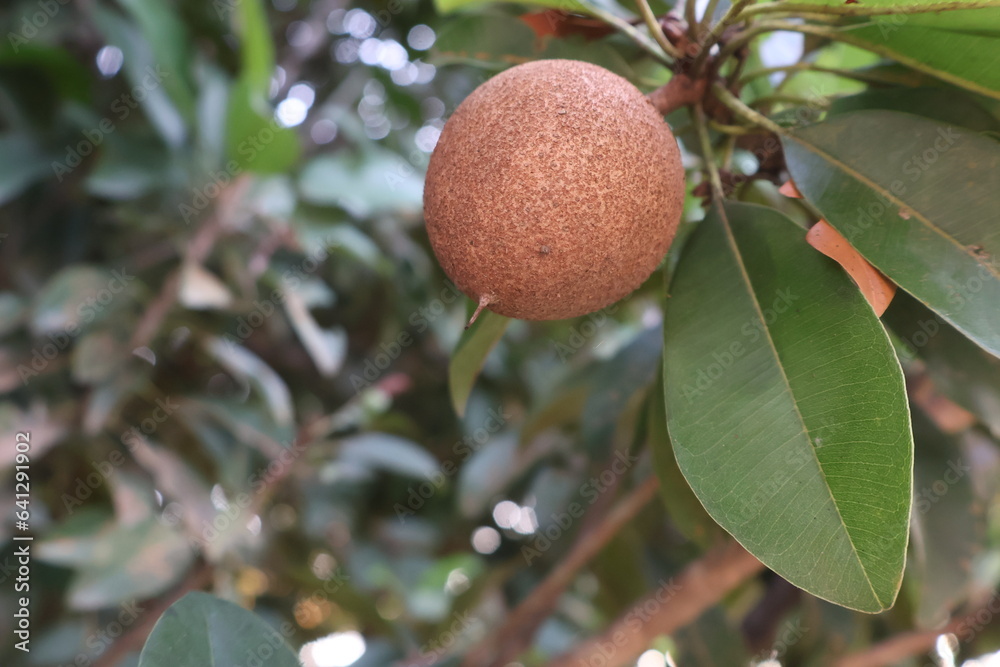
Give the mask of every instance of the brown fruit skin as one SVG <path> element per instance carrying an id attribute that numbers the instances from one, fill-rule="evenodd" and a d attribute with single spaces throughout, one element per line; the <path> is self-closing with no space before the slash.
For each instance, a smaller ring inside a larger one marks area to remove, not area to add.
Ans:
<path id="1" fill-rule="evenodd" d="M 503 315 L 528 320 L 554 320 L 584 315 L 614 303 L 638 288 L 660 263 L 674 237 L 683 209 L 685 183 L 679 148 L 667 124 L 639 90 L 623 78 L 596 65 L 570 60 L 543 60 L 515 66 L 489 79 L 462 102 L 447 122 L 429 162 L 424 193 L 425 218 L 431 245 L 444 271 L 465 294 L 477 302 L 486 296 L 489 309 Z"/>

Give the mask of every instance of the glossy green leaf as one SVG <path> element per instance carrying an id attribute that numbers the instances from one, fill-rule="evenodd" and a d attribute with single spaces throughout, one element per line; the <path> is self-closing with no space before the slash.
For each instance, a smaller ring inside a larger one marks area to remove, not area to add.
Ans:
<path id="1" fill-rule="evenodd" d="M 875 612 L 891 607 L 899 588 L 907 545 L 912 461 L 912 445 L 902 373 L 883 327 L 842 268 L 809 247 L 797 225 L 772 209 L 732 203 L 704 220 L 691 238 L 674 277 L 665 312 L 664 376 L 668 429 L 680 469 L 711 516 L 766 565 L 791 582 L 817 596 L 860 611 Z"/>
<path id="2" fill-rule="evenodd" d="M 1000 30 L 1000 6 L 995 3 L 993 8 L 963 9 L 968 6 L 968 0 L 953 0 L 946 11 L 924 12 L 899 15 L 877 15 L 869 18 L 872 22 L 885 24 L 887 28 L 906 25 L 929 25 L 953 30 L 975 32 L 991 32 Z M 848 10 L 863 11 L 874 8 L 897 8 L 910 11 L 921 6 L 934 5 L 940 6 L 944 0 L 869 0 L 845 6 L 844 0 L 805 0 L 804 4 L 820 7 L 843 7 Z M 979 0 L 977 4 L 982 5 L 984 0 Z"/>
<path id="3" fill-rule="evenodd" d="M 455 349 L 449 367 L 449 385 L 453 408 L 460 417 L 464 414 L 466 405 L 473 386 L 490 352 L 500 340 L 510 321 L 510 319 L 485 309 L 474 324 L 464 332 Z"/>
<path id="4" fill-rule="evenodd" d="M 908 114 L 872 110 L 839 115 L 825 122 L 798 129 L 783 139 L 788 167 L 801 194 L 877 268 L 992 354 L 1000 355 L 1000 230 L 994 220 L 1000 206 L 1000 182 L 996 179 L 1000 162 L 1000 144 L 977 133 Z"/>
<path id="5" fill-rule="evenodd" d="M 918 21 L 908 20 L 897 24 L 884 21 L 871 22 L 851 29 L 846 33 L 861 45 L 919 71 L 925 72 L 942 80 L 990 97 L 1000 98 L 1000 37 L 992 35 L 983 35 L 944 29 L 935 25 L 921 25 Z"/>
<path id="6" fill-rule="evenodd" d="M 952 125 L 956 125 L 980 132 L 994 130 L 1000 127 L 998 120 L 968 94 L 958 90 L 940 87 L 934 87 L 871 89 L 859 94 L 839 98 L 833 101 L 829 109 L 829 117 L 853 111 L 880 109 L 914 114 Z"/>
<path id="7" fill-rule="evenodd" d="M 229 158 L 234 167 L 226 166 L 232 177 L 244 170 L 263 173 L 274 173 L 286 171 L 298 160 L 300 149 L 298 138 L 293 129 L 280 126 L 273 118 L 273 112 L 263 97 L 253 91 L 248 81 L 242 80 L 232 86 L 227 111 L 227 149 Z"/>
<path id="8" fill-rule="evenodd" d="M 179 665 L 238 665 L 256 661 L 269 667 L 299 667 L 300 663 L 296 655 L 287 644 L 284 636 L 253 613 L 232 603 L 201 592 L 191 592 L 171 606 L 156 623 L 140 655 L 138 667 L 175 667 Z"/>

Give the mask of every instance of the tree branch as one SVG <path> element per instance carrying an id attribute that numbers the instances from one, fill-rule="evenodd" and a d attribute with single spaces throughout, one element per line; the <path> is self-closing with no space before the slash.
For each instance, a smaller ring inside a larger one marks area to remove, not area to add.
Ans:
<path id="1" fill-rule="evenodd" d="M 502 626 L 469 651 L 463 663 L 464 667 L 474 667 L 487 664 L 491 667 L 503 667 L 528 647 L 541 623 L 551 612 L 563 592 L 573 581 L 580 570 L 597 555 L 616 534 L 655 497 L 658 487 L 658 479 L 651 475 L 612 508 L 610 512 L 591 528 L 582 531 L 566 556 L 547 576 L 509 615 Z"/>
<path id="2" fill-rule="evenodd" d="M 662 634 L 670 634 L 692 622 L 729 592 L 765 567 L 734 540 L 715 549 L 690 565 L 679 575 L 670 581 L 666 591 L 663 587 L 639 601 L 627 612 L 621 616 L 603 633 L 580 644 L 577 648 L 550 661 L 547 667 L 577 667 L 582 664 L 597 664 L 594 660 L 600 655 L 603 667 L 630 667 L 641 653 L 648 649 L 655 638 Z M 608 656 L 608 646 L 614 648 Z"/>
<path id="3" fill-rule="evenodd" d="M 131 350 L 146 346 L 152 341 L 178 298 L 184 264 L 190 262 L 201 264 L 207 259 L 220 235 L 233 207 L 239 201 L 249 182 L 248 178 L 244 175 L 235 179 L 232 184 L 222 189 L 215 212 L 205 220 L 188 243 L 181 262 L 165 279 L 158 294 L 146 309 L 141 319 L 136 326 L 129 344 Z"/>

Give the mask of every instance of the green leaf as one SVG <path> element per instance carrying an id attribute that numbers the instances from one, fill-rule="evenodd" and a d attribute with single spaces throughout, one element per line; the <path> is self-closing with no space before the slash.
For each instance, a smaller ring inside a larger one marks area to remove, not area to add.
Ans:
<path id="1" fill-rule="evenodd" d="M 231 15 L 238 21 L 237 29 L 241 39 L 242 76 L 252 94 L 264 97 L 268 93 L 275 66 L 275 51 L 263 5 L 261 0 L 243 0 L 237 4 L 237 11 Z"/>
<path id="2" fill-rule="evenodd" d="M 235 161 L 239 169 L 262 173 L 277 173 L 286 171 L 297 162 L 300 152 L 298 137 L 291 128 L 282 127 L 275 121 L 273 112 L 267 100 L 275 65 L 274 46 L 261 0 L 243 0 L 232 15 L 238 22 L 237 30 L 240 34 L 242 65 L 240 77 L 231 88 L 227 110 L 227 147 L 230 160 Z"/>
<path id="3" fill-rule="evenodd" d="M 79 265 L 67 266 L 52 277 L 35 300 L 30 329 L 37 335 L 56 333 L 65 334 L 65 338 L 59 342 L 60 348 L 65 349 L 73 337 L 86 330 L 93 324 L 106 318 L 111 310 L 123 300 L 129 300 L 130 293 L 129 284 L 132 278 L 127 272 L 108 271 L 89 265 Z"/>
<path id="4" fill-rule="evenodd" d="M 201 592 L 191 592 L 171 606 L 156 623 L 140 655 L 138 667 L 168 667 L 202 665 L 216 666 L 246 664 L 249 656 L 270 656 L 256 659 L 269 667 L 299 667 L 299 660 L 280 633 L 254 614 L 232 603 Z"/>
<path id="5" fill-rule="evenodd" d="M 1000 99 L 1000 41 L 997 37 L 951 31 L 932 25 L 919 25 L 917 21 L 907 20 L 897 25 L 886 21 L 870 23 L 851 28 L 846 34 L 859 41 L 857 45 L 862 46 L 917 70 L 925 72 L 942 80 L 987 96 Z"/>
<path id="6" fill-rule="evenodd" d="M 77 564 L 78 569 L 69 588 L 68 601 L 73 609 L 94 610 L 138 599 L 153 597 L 163 592 L 178 581 L 193 561 L 194 553 L 185 536 L 155 519 L 151 518 L 131 526 L 116 524 L 109 530 L 102 531 L 96 541 L 91 537 L 65 538 L 39 543 L 39 558 L 56 562 L 67 554 L 85 555 L 86 559 Z"/>
<path id="7" fill-rule="evenodd" d="M 648 438 L 655 472 L 660 482 L 660 494 L 674 524 L 685 537 L 702 547 L 707 548 L 718 541 L 723 534 L 716 522 L 712 519 L 694 493 L 678 467 L 667 429 L 667 421 L 663 383 L 659 381 L 651 395 L 648 410 Z"/>
<path id="8" fill-rule="evenodd" d="M 383 433 L 367 432 L 344 440 L 340 447 L 340 460 L 363 468 L 381 470 L 416 479 L 430 479 L 438 472 L 439 466 L 437 460 L 418 444 L 406 439 Z"/>
<path id="9" fill-rule="evenodd" d="M 128 10 L 138 26 L 155 62 L 163 67 L 167 74 L 162 83 L 182 113 L 189 119 L 193 117 L 195 103 L 190 80 L 190 57 L 193 52 L 190 42 L 190 37 L 185 25 L 173 7 L 158 0 L 120 0 L 120 4 Z M 241 6 L 253 3 L 241 2 Z"/>
<path id="10" fill-rule="evenodd" d="M 968 0 L 956 0 L 948 10 L 898 15 L 882 15 L 870 17 L 873 22 L 885 24 L 887 28 L 909 24 L 918 25 L 928 25 L 955 30 L 963 30 L 971 32 L 990 32 L 1000 30 L 1000 14 L 996 7 L 979 9 L 961 9 Z M 905 9 L 929 5 L 941 5 L 943 0 L 866 0 L 862 3 L 854 4 L 854 9 L 861 10 L 885 7 Z M 844 0 L 808 0 L 807 4 L 814 5 L 818 7 L 845 6 Z"/>
<path id="11" fill-rule="evenodd" d="M 752 553 L 785 579 L 817 596 L 856 610 L 875 612 L 891 607 L 899 588 L 905 556 L 910 505 L 912 445 L 902 373 L 884 329 L 856 287 L 838 265 L 810 249 L 797 225 L 773 209 L 732 203 L 707 217 L 693 234 L 677 268 L 665 312 L 664 378 L 668 428 L 679 467 L 710 515 Z"/>
<path id="12" fill-rule="evenodd" d="M 911 115 L 888 111 L 862 111 L 833 117 L 828 121 L 792 131 L 783 141 L 789 170 L 801 194 L 878 269 L 992 354 L 1000 355 L 1000 240 L 1000 228 L 994 222 L 1000 206 L 1000 194 L 995 175 L 1000 164 L 1000 144 L 976 133 Z"/>
<path id="13" fill-rule="evenodd" d="M 400 156 L 383 149 L 374 149 L 361 153 L 355 153 L 345 150 L 338 151 L 335 155 L 324 155 L 312 160 L 303 169 L 298 183 L 302 199 L 310 203 L 327 206 L 338 206 L 358 218 L 365 218 L 381 213 L 401 212 L 406 213 L 417 213 L 421 210 L 423 181 L 422 176 Z"/>
<path id="14" fill-rule="evenodd" d="M 878 109 L 910 113 L 951 125 L 957 125 L 979 132 L 994 130 L 998 128 L 998 120 L 970 96 L 961 91 L 947 88 L 920 87 L 912 88 L 871 89 L 862 93 L 836 99 L 831 104 L 828 117 L 855 111 Z"/>
<path id="15" fill-rule="evenodd" d="M 102 34 L 107 42 L 120 48 L 124 55 L 124 70 L 133 91 L 141 88 L 142 94 L 129 92 L 115 100 L 110 107 L 111 114 L 107 118 L 116 124 L 124 122 L 139 104 L 168 145 L 176 147 L 186 143 L 189 123 L 193 114 L 190 93 L 180 84 L 182 73 L 169 69 L 168 64 L 158 60 L 146 36 L 131 22 L 117 12 L 94 2 L 90 7 L 92 21 Z"/>
<path id="16" fill-rule="evenodd" d="M 452 403 L 456 413 L 460 416 L 464 415 L 466 405 L 473 386 L 482 368 L 489 353 L 500 340 L 510 321 L 510 319 L 488 310 L 484 310 L 474 325 L 463 333 L 453 353 L 449 369 L 449 385 Z"/>
<path id="17" fill-rule="evenodd" d="M 292 129 L 278 125 L 266 100 L 252 91 L 251 86 L 246 80 L 240 80 L 231 88 L 227 111 L 227 149 L 229 158 L 237 165 L 230 172 L 247 170 L 260 173 L 276 173 L 286 171 L 297 162 L 300 152 L 298 137 Z"/>

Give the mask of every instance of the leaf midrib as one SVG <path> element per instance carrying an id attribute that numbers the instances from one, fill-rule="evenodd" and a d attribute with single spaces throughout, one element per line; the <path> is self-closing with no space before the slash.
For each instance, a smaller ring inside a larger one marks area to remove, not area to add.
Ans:
<path id="1" fill-rule="evenodd" d="M 855 544 L 852 536 L 846 525 L 832 490 L 826 480 L 825 471 L 812 444 L 812 436 L 801 412 L 772 337 L 770 327 L 766 322 L 754 289 L 731 228 L 724 206 L 717 204 L 727 241 L 732 251 L 741 275 L 744 279 L 755 311 L 764 325 L 764 333 L 783 382 L 792 400 L 793 407 L 809 444 L 809 448 L 823 477 L 823 486 L 827 489 L 832 504 L 846 536 L 875 602 L 883 609 L 884 605 L 876 591 Z"/>

